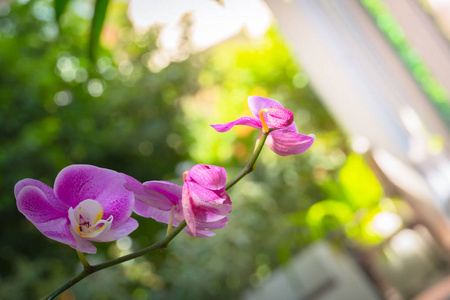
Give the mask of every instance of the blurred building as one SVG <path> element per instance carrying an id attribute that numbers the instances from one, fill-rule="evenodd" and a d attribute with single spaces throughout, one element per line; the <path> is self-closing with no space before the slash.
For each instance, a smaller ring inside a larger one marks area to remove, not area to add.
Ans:
<path id="1" fill-rule="evenodd" d="M 381 0 L 316 0 L 295 0 L 289 1 L 265 0 L 302 67 L 309 76 L 311 84 L 336 120 L 352 138 L 354 150 L 365 155 L 389 194 L 399 195 L 408 201 L 414 210 L 415 219 L 408 229 L 401 230 L 378 249 L 378 253 L 392 253 L 389 258 L 377 262 L 377 255 L 370 254 L 368 259 L 379 268 L 375 271 L 383 275 L 385 283 L 390 281 L 399 293 L 388 294 L 389 287 L 384 284 L 384 296 L 393 299 L 410 298 L 423 292 L 423 299 L 450 299 L 450 286 L 438 282 L 445 282 L 445 273 L 439 273 L 447 264 L 450 247 L 450 51 L 449 42 L 444 33 L 448 26 L 442 10 L 435 11 L 439 1 Z M 415 283 L 408 285 L 416 274 Z M 427 249 L 441 249 L 436 252 Z M 429 288 L 428 295 L 424 290 Z"/>
<path id="2" fill-rule="evenodd" d="M 252 290 L 247 292 L 244 299 L 249 300 L 269 300 L 273 299 L 294 300 L 312 300 L 316 299 L 329 300 L 375 300 L 382 299 L 377 290 L 366 276 L 355 263 L 353 259 L 347 254 L 343 252 L 327 243 L 322 241 L 312 245 L 293 258 L 287 266 L 279 269 L 273 273 L 271 279 L 259 289 Z"/>

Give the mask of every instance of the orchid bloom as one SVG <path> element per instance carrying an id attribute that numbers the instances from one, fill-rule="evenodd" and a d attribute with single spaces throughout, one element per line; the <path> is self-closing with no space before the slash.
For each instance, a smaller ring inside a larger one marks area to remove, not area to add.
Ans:
<path id="1" fill-rule="evenodd" d="M 224 168 L 211 165 L 198 164 L 190 169 L 185 175 L 182 196 L 182 203 L 184 216 L 188 227 L 195 237 L 197 232 L 206 228 L 215 229 L 221 228 L 225 226 L 229 219 L 224 216 L 231 212 L 232 204 L 229 196 L 225 189 L 227 175 Z"/>
<path id="2" fill-rule="evenodd" d="M 15 184 L 15 195 L 19 211 L 42 233 L 49 238 L 68 245 L 81 252 L 88 253 L 96 253 L 96 247 L 90 242 L 106 242 L 113 241 L 128 235 L 138 227 L 137 220 L 130 218 L 134 204 L 134 194 L 124 187 L 126 180 L 118 172 L 89 165 L 71 165 L 60 171 L 55 180 L 54 189 L 35 179 L 24 179 Z"/>
<path id="3" fill-rule="evenodd" d="M 219 229 L 225 227 L 228 221 L 227 215 L 231 210 L 231 202 L 229 197 L 225 190 L 226 172 L 222 167 L 203 165 L 195 165 L 190 171 L 185 172 L 184 185 L 180 186 L 169 182 L 161 181 L 149 181 L 142 184 L 135 179 L 127 175 L 123 174 L 127 180 L 126 187 L 134 192 L 136 201 L 134 211 L 139 215 L 152 218 L 159 222 L 170 224 L 177 227 L 185 218 L 187 226 L 184 230 L 190 235 L 197 237 L 211 237 L 216 235 L 208 230 Z"/>
<path id="4" fill-rule="evenodd" d="M 236 125 L 243 125 L 262 129 L 265 133 L 269 132 L 267 137 L 266 144 L 272 151 L 281 156 L 294 155 L 302 153 L 309 149 L 313 143 L 315 138 L 314 135 L 305 135 L 298 133 L 297 128 L 293 120 L 293 114 L 282 106 L 278 101 L 257 96 L 250 96 L 248 99 L 248 104 L 251 111 L 255 117 L 242 117 L 229 123 L 209 125 L 219 132 L 226 132 Z"/>

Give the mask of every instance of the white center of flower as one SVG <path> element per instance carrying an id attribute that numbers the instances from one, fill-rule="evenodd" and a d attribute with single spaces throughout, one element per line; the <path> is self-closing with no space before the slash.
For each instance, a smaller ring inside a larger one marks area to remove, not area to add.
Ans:
<path id="1" fill-rule="evenodd" d="M 112 215 L 106 220 L 102 220 L 103 214 L 103 209 L 100 203 L 96 201 L 91 199 L 87 199 L 79 203 L 74 209 L 71 207 L 68 212 L 68 216 L 71 224 L 71 228 L 73 232 L 85 238 L 88 237 L 95 237 L 99 235 L 103 232 L 108 230 L 111 226 L 113 219 Z"/>

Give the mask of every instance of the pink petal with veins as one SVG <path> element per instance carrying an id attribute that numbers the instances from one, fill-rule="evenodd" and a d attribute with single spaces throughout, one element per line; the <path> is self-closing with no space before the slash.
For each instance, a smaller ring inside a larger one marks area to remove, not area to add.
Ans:
<path id="1" fill-rule="evenodd" d="M 266 141 L 266 145 L 273 151 L 277 154 L 281 156 L 294 155 L 302 153 L 309 149 L 312 145 L 314 141 L 314 137 L 309 136 L 294 132 L 287 131 L 282 129 L 273 131 L 269 134 Z"/>

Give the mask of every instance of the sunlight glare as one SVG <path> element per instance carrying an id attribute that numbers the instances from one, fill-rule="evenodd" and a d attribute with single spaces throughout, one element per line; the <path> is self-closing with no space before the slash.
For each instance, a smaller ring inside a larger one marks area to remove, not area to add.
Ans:
<path id="1" fill-rule="evenodd" d="M 163 26 L 159 39 L 160 47 L 172 53 L 177 51 L 182 31 L 179 25 L 179 21 L 185 14 L 190 13 L 193 21 L 191 38 L 193 44 L 194 52 L 206 49 L 216 44 L 237 34 L 243 30 L 250 37 L 255 38 L 263 35 L 269 27 L 272 21 L 272 16 L 269 9 L 263 1 L 259 0 L 248 0 L 244 1 L 234 0 L 224 0 L 222 5 L 214 1 L 208 0 L 193 0 L 189 1 L 181 0 L 169 0 L 165 1 L 147 0 L 135 0 L 130 2 L 129 11 L 129 16 L 135 28 L 139 31 L 145 30 L 156 24 Z"/>

